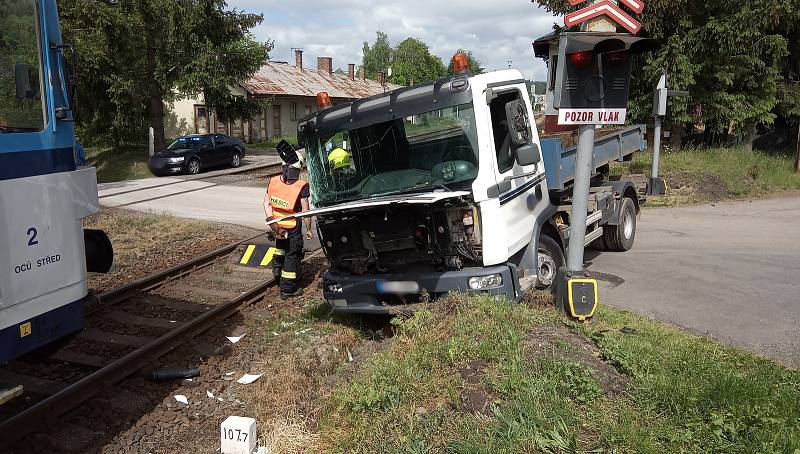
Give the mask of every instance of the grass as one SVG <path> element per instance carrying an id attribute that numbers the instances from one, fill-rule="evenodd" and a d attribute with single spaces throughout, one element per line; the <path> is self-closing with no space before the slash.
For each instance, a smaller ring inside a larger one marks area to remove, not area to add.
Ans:
<path id="1" fill-rule="evenodd" d="M 297 136 L 283 136 L 281 137 L 276 137 L 260 141 L 256 143 L 248 145 L 248 149 L 275 149 L 281 140 L 285 140 L 292 145 L 297 143 Z"/>
<path id="2" fill-rule="evenodd" d="M 794 160 L 790 153 L 778 153 L 770 154 L 759 152 L 749 153 L 740 148 L 718 148 L 714 149 L 685 149 L 678 152 L 663 152 L 660 161 L 660 175 L 666 180 L 668 187 L 667 194 L 663 197 L 655 197 L 648 200 L 649 206 L 670 206 L 749 197 L 763 197 L 783 191 L 800 189 L 800 175 L 795 174 L 793 170 Z M 630 173 L 650 175 L 652 153 L 640 153 L 632 161 L 615 165 L 611 173 L 618 174 Z"/>
<path id="3" fill-rule="evenodd" d="M 335 452 L 472 453 L 559 452 L 660 452 L 800 453 L 800 372 L 788 370 L 772 362 L 625 312 L 602 307 L 593 323 L 584 326 L 564 322 L 550 309 L 532 304 L 512 305 L 487 298 L 451 297 L 396 323 L 397 333 L 390 347 L 370 358 L 355 375 L 337 388 L 324 408 L 319 433 L 320 450 Z M 465 396 L 484 395 L 491 404 L 483 411 L 464 410 Z M 465 366 L 483 363 L 478 379 L 464 374 Z M 547 331 L 567 333 L 550 343 L 535 334 Z M 584 366 L 587 362 L 610 369 L 605 376 Z M 608 376 L 626 391 L 610 392 Z"/>
<path id="4" fill-rule="evenodd" d="M 147 167 L 148 155 L 147 147 L 130 146 L 122 148 L 104 147 L 88 147 L 85 149 L 86 159 L 90 164 L 96 167 L 98 182 L 103 183 L 145 178 L 153 176 Z"/>
<path id="5" fill-rule="evenodd" d="M 217 248 L 221 245 L 251 236 L 255 232 L 245 228 L 179 218 L 166 214 L 142 213 L 113 208 L 103 208 L 99 213 L 85 219 L 82 224 L 84 228 L 100 229 L 106 232 L 112 243 L 114 250 L 114 264 L 109 274 L 90 274 L 90 287 L 99 292 L 113 288 L 125 282 L 130 282 L 159 270 L 168 268 Z"/>

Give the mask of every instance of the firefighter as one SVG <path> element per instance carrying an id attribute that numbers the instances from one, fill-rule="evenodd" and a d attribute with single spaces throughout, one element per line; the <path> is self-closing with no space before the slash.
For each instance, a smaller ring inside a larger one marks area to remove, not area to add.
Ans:
<path id="1" fill-rule="evenodd" d="M 332 171 L 336 173 L 348 173 L 351 169 L 352 159 L 349 153 L 340 147 L 336 147 L 328 154 L 328 161 Z"/>
<path id="2" fill-rule="evenodd" d="M 271 178 L 264 203 L 267 222 L 309 210 L 309 201 L 310 191 L 308 182 L 299 178 L 303 163 L 295 148 L 285 141 L 281 141 L 277 148 L 283 164 L 283 174 Z M 286 299 L 302 295 L 304 290 L 298 286 L 298 279 L 304 246 L 302 227 L 304 222 L 293 218 L 271 224 L 276 243 L 273 261 L 273 273 L 280 282 L 281 299 Z M 305 238 L 310 241 L 313 237 L 311 217 L 304 219 L 306 230 Z"/>

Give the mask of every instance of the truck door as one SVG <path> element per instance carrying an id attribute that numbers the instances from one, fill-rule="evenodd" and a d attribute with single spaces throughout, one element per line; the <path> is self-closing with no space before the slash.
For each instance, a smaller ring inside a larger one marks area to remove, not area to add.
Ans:
<path id="1" fill-rule="evenodd" d="M 523 135 L 527 144 L 535 144 L 538 148 L 539 142 L 529 101 L 524 93 L 526 89 L 525 84 L 516 84 L 508 86 L 493 87 L 488 90 L 487 97 L 491 123 L 492 141 L 494 149 L 496 190 L 494 195 L 498 200 L 494 205 L 499 223 L 505 224 L 500 246 L 507 249 L 506 257 L 510 258 L 522 250 L 532 242 L 537 219 L 548 204 L 542 202 L 546 193 L 544 167 L 540 159 L 538 163 L 523 166 L 518 163 L 516 150 L 521 146 L 515 144 L 510 134 L 520 132 L 519 121 L 515 121 L 510 130 L 507 118 L 507 108 L 514 108 L 518 114 L 517 118 L 526 122 L 527 128 Z"/>

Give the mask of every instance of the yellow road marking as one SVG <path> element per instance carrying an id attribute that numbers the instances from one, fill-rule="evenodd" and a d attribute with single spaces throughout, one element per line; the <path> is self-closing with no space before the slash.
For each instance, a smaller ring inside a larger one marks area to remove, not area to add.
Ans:
<path id="1" fill-rule="evenodd" d="M 260 266 L 266 266 L 270 264 L 277 249 L 273 248 L 269 248 L 263 259 L 260 264 Z"/>
<path id="2" fill-rule="evenodd" d="M 249 245 L 244 254 L 240 262 L 240 264 L 244 265 L 248 264 L 251 257 L 256 247 L 255 245 Z"/>

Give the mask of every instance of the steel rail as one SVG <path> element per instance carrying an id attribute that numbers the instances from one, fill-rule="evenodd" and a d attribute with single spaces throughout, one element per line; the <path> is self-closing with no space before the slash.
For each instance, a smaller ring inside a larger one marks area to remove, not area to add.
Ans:
<path id="1" fill-rule="evenodd" d="M 206 254 L 170 268 L 161 271 L 120 287 L 98 295 L 96 306 L 92 310 L 100 309 L 113 305 L 130 298 L 137 292 L 150 291 L 173 280 L 183 277 L 201 268 L 207 267 L 221 258 L 228 256 L 240 246 L 263 236 L 263 233 L 238 242 L 230 244 Z"/>
<path id="2" fill-rule="evenodd" d="M 212 327 L 220 321 L 238 313 L 240 309 L 263 298 L 268 289 L 276 285 L 276 280 L 271 275 L 268 279 L 246 291 L 241 296 L 212 308 L 201 315 L 181 325 L 148 344 L 122 357 L 4 421 L 0 423 L 0 448 L 12 445 L 27 435 L 42 427 L 57 423 L 57 418 L 75 408 L 101 391 L 107 386 L 133 375 L 153 359 L 162 356 L 177 347 L 186 340 L 198 335 Z M 103 294 L 99 298 L 104 307 L 111 304 L 115 304 L 133 296 L 136 291 L 151 290 L 168 281 L 209 265 L 219 258 L 231 253 L 238 246 L 261 236 L 256 236 L 224 247 L 198 258 Z M 309 258 L 318 255 L 319 251 L 309 256 Z"/>

